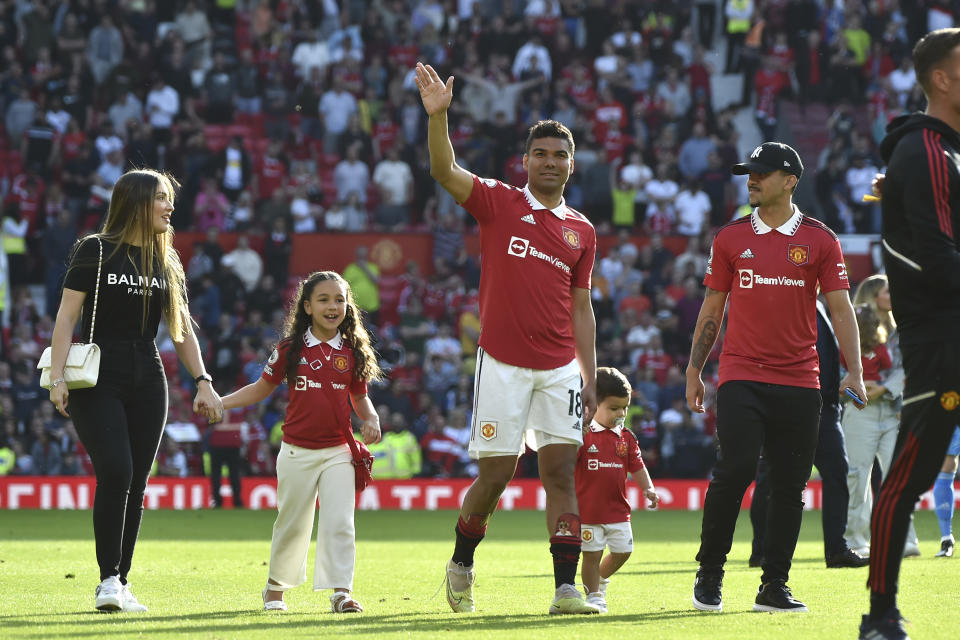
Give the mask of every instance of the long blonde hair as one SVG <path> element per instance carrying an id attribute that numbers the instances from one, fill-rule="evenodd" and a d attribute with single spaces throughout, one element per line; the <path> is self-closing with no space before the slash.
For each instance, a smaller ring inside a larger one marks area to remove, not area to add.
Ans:
<path id="1" fill-rule="evenodd" d="M 876 301 L 879 293 L 883 288 L 888 286 L 888 280 L 886 274 L 875 274 L 866 278 L 858 285 L 852 301 L 853 305 L 867 304 L 873 309 L 880 323 L 889 335 L 896 329 L 896 324 L 892 312 L 889 310 L 883 311 L 878 309 Z"/>
<path id="2" fill-rule="evenodd" d="M 154 274 L 154 267 L 158 262 L 167 284 L 167 290 L 162 309 L 171 338 L 179 343 L 189 334 L 191 320 L 189 311 L 184 270 L 178 254 L 174 247 L 174 231 L 170 225 L 164 233 L 155 233 L 153 225 L 153 215 L 155 200 L 162 187 L 172 196 L 180 185 L 171 175 L 148 169 L 134 169 L 123 174 L 114 185 L 108 212 L 101 231 L 95 235 L 116 245 L 115 254 L 125 243 L 129 255 L 129 245 L 141 246 L 140 264 L 136 265 L 147 282 L 151 281 Z M 142 323 L 146 324 L 150 298 L 144 295 Z"/>

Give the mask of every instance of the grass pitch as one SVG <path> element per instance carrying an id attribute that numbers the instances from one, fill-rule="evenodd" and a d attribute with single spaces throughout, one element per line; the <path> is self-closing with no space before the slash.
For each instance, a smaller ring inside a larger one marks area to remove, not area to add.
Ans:
<path id="1" fill-rule="evenodd" d="M 97 578 L 90 511 L 0 511 L 0 635 L 3 639 L 132 637 L 169 638 L 323 638 L 340 636 L 382 638 L 433 637 L 442 633 L 453 639 L 520 638 L 524 640 L 568 638 L 733 639 L 821 639 L 856 638 L 860 615 L 867 611 L 866 569 L 824 569 L 819 512 L 807 512 L 790 580 L 794 593 L 810 607 L 809 614 L 764 614 L 751 611 L 761 571 L 748 568 L 750 525 L 745 513 L 741 516 L 724 583 L 724 613 L 696 612 L 690 604 L 700 523 L 700 512 L 642 512 L 634 514 L 635 554 L 614 577 L 608 589 L 609 614 L 597 616 L 550 616 L 546 614 L 554 588 L 542 512 L 498 512 L 477 555 L 477 614 L 451 614 L 441 590 L 443 567 L 452 550 L 454 512 L 357 512 L 358 558 L 355 593 L 366 612 L 352 616 L 329 614 L 328 594 L 311 591 L 313 548 L 311 544 L 308 583 L 286 594 L 290 612 L 261 612 L 260 591 L 266 579 L 273 511 L 146 511 L 131 580 L 139 600 L 151 608 L 147 614 L 99 614 L 92 608 Z M 940 537 L 932 512 L 916 515 L 923 556 L 903 561 L 900 608 L 913 623 L 907 627 L 914 640 L 953 638 L 960 627 L 957 581 L 958 559 L 934 559 Z"/>

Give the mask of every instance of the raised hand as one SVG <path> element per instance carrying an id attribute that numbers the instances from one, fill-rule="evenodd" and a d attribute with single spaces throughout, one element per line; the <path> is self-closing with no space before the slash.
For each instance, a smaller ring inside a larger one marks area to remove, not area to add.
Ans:
<path id="1" fill-rule="evenodd" d="M 417 86 L 427 115 L 431 116 L 446 111 L 449 107 L 452 97 L 453 76 L 449 77 L 445 84 L 440 78 L 432 66 L 418 62 L 415 69 Z"/>

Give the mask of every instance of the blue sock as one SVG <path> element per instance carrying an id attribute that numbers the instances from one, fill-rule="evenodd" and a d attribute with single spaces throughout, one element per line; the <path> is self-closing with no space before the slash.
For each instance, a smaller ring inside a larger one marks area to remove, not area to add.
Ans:
<path id="1" fill-rule="evenodd" d="M 954 509 L 954 473 L 948 472 L 939 472 L 933 488 L 933 493 L 935 505 L 935 509 L 942 537 L 950 536 L 952 532 L 952 520 Z"/>

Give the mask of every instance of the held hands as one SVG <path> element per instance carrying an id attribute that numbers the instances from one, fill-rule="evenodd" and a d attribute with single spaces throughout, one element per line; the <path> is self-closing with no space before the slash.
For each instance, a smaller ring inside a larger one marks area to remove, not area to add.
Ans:
<path id="1" fill-rule="evenodd" d="M 643 491 L 645 497 L 649 502 L 649 508 L 654 509 L 658 507 L 660 500 L 660 498 L 655 489 L 652 487 Z"/>
<path id="2" fill-rule="evenodd" d="M 379 441 L 381 437 L 381 431 L 378 417 L 373 417 L 363 422 L 361 426 L 361 432 L 364 444 L 367 445 L 373 444 Z"/>
<path id="3" fill-rule="evenodd" d="M 212 384 L 208 382 L 201 382 L 194 400 L 193 407 L 194 413 L 202 415 L 207 418 L 210 423 L 220 422 L 223 418 L 224 409 L 221 398 L 213 388 Z"/>
<path id="4" fill-rule="evenodd" d="M 582 427 L 585 433 L 588 430 L 597 408 L 596 387 L 595 383 L 582 386 L 581 397 L 583 412 L 583 418 Z"/>
<path id="5" fill-rule="evenodd" d="M 446 111 L 451 103 L 452 97 L 453 75 L 444 83 L 432 66 L 418 62 L 415 69 L 417 86 L 427 115 L 431 116 Z"/>

